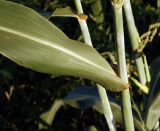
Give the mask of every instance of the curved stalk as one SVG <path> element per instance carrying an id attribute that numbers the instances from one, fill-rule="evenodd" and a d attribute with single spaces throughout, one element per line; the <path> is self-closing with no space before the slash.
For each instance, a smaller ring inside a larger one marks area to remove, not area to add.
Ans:
<path id="1" fill-rule="evenodd" d="M 128 82 L 127 71 L 125 56 L 125 49 L 124 38 L 123 23 L 123 19 L 122 10 L 123 0 L 119 0 L 118 2 L 115 0 L 110 1 L 112 2 L 114 13 L 115 25 L 116 35 L 116 39 L 117 51 L 118 59 L 119 71 L 121 79 L 125 81 L 126 82 Z M 125 89 L 127 90 L 122 91 L 122 99 L 123 117 L 126 131 L 134 131 L 134 127 L 133 120 L 131 104 L 130 97 L 129 89 Z"/>
<path id="2" fill-rule="evenodd" d="M 110 131 L 116 131 L 115 122 L 113 118 L 113 116 L 110 105 L 107 95 L 105 88 L 104 89 L 101 85 L 97 84 L 98 91 L 101 99 L 101 103 L 103 112 L 109 127 Z M 78 19 L 81 29 L 82 33 L 85 43 L 93 47 L 90 35 L 86 21 L 84 20 L 79 19 L 79 21 Z M 81 1 L 79 0 L 74 0 L 76 7 L 78 13 L 83 13 L 82 4 L 81 6 Z"/>

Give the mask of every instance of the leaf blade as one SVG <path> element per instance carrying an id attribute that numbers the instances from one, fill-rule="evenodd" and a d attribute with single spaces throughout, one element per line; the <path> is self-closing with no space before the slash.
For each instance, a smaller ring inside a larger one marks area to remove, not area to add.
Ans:
<path id="1" fill-rule="evenodd" d="M 72 17 L 83 20 L 87 20 L 88 16 L 84 14 L 79 14 L 74 11 L 68 6 L 64 8 L 57 8 L 52 14 L 49 18 L 49 19 L 53 17 Z"/>
<path id="2" fill-rule="evenodd" d="M 0 53 L 17 63 L 23 66 L 31 69 L 37 71 L 45 73 L 61 75 L 67 75 L 72 76 L 83 77 L 94 81 L 100 84 L 105 87 L 109 90 L 114 91 L 120 91 L 124 89 L 128 88 L 128 84 L 124 83 L 119 77 L 118 78 L 108 63 L 99 55 L 95 49 L 81 43 L 77 41 L 69 39 L 64 33 L 51 23 L 34 11 L 28 8 L 21 5 L 6 1 L 1 0 L 0 3 L 0 13 L 2 17 L 0 17 Z"/>
<path id="3" fill-rule="evenodd" d="M 159 90 L 160 82 L 160 68 L 159 70 L 160 62 L 160 57 L 159 57 L 153 61 L 150 66 L 151 80 L 151 88 L 152 86 L 150 93 L 149 92 L 149 97 L 147 102 L 148 104 L 146 110 L 145 117 L 145 121 L 146 125 L 150 131 L 151 130 L 152 130 L 156 124 L 160 117 L 159 108 L 160 110 L 160 88 Z"/>
<path id="4" fill-rule="evenodd" d="M 40 115 L 40 117 L 42 120 L 43 121 L 50 126 L 52 125 L 52 121 L 53 122 L 57 112 L 58 112 L 58 111 L 64 104 L 62 100 L 55 100 L 51 108 L 52 109 L 50 109 L 46 112 L 44 112 L 44 113 Z M 40 123 L 39 124 L 39 129 L 43 129 L 47 128 L 44 124 Z"/>

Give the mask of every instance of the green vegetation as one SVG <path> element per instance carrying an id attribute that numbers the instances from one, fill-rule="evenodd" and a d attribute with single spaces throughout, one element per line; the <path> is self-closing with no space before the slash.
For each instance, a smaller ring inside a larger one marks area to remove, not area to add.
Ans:
<path id="1" fill-rule="evenodd" d="M 12 2 L 1 0 L 0 3 L 0 67 L 0 130 L 13 130 L 17 131 L 22 130 L 26 131 L 39 130 L 51 130 L 60 131 L 64 130 L 77 131 L 103 131 L 107 130 L 114 131 L 127 130 L 125 131 L 142 130 L 144 131 L 153 130 L 159 131 L 160 106 L 159 73 L 160 60 L 159 55 L 159 36 L 160 0 L 151 1 L 133 0 L 118 1 L 90 0 L 76 0 L 72 1 L 58 0 L 36 0 L 32 1 L 28 0 L 11 0 Z M 118 66 L 114 66 L 118 63 Z M 89 46 L 94 46 L 95 48 Z"/>

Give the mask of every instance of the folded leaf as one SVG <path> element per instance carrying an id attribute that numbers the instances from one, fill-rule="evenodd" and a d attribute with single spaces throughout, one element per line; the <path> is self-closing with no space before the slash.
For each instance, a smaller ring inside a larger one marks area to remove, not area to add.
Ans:
<path id="1" fill-rule="evenodd" d="M 124 89 L 128 88 L 128 84 L 123 82 L 115 73 L 107 62 L 100 55 L 95 49 L 79 42 L 74 40 L 69 39 L 63 32 L 54 25 L 34 11 L 33 10 L 18 4 L 7 1 L 1 0 L 0 3 L 0 53 L 5 56 L 17 63 L 23 66 L 31 69 L 37 71 L 45 73 L 60 75 L 65 75 L 81 77 L 89 79 L 94 81 L 98 83 L 107 89 L 111 91 L 120 91 Z"/>
<path id="2" fill-rule="evenodd" d="M 81 86 L 83 87 L 78 87 L 73 90 L 73 91 L 68 93 L 66 97 L 65 97 L 61 100 L 55 100 L 55 101 L 52 106 L 48 111 L 44 113 L 40 116 L 43 122 L 39 123 L 39 129 L 45 129 L 51 126 L 55 119 L 54 119 L 57 112 L 60 107 L 64 105 L 68 105 L 73 107 L 75 108 L 82 109 L 84 110 L 88 108 L 92 108 L 99 112 L 103 114 L 103 112 L 101 106 L 101 101 L 98 92 L 97 88 L 85 86 Z M 109 97 L 109 99 L 112 111 L 115 119 L 117 123 L 123 124 L 123 120 L 120 101 L 119 100 L 121 99 L 117 99 Z M 138 130 L 143 130 L 141 129 L 145 126 L 143 124 L 134 111 L 133 113 L 135 126 Z"/>
<path id="3" fill-rule="evenodd" d="M 160 67 L 159 69 L 160 65 L 160 57 L 156 59 L 151 63 L 150 69 L 151 77 L 151 90 L 149 94 L 149 98 L 147 104 L 149 105 L 146 107 L 146 111 L 145 118 L 146 125 L 150 131 L 151 130 L 155 127 L 155 126 L 158 121 L 159 121 L 160 117 L 160 90 L 159 86 L 160 88 Z"/>
<path id="4" fill-rule="evenodd" d="M 67 96 L 63 99 L 64 103 L 73 107 L 80 109 L 84 109 L 91 108 L 91 107 L 97 111 L 103 114 L 102 108 L 101 107 L 101 103 L 100 96 L 99 96 L 97 88 L 90 87 L 84 86 L 82 87 L 78 87 L 74 90 L 71 92 L 69 92 Z M 121 103 L 120 99 L 114 98 L 108 96 L 110 104 L 113 114 L 114 118 L 117 123 L 123 124 L 123 120 L 121 107 Z M 139 130 L 143 130 L 142 129 L 144 126 L 140 119 L 139 118 L 136 114 L 136 113 L 133 109 L 133 115 L 135 127 Z"/>
<path id="5" fill-rule="evenodd" d="M 55 100 L 50 110 L 44 113 L 40 116 L 41 120 L 46 124 L 39 123 L 39 129 L 45 129 L 48 127 L 46 126 L 51 126 L 52 123 L 54 119 L 56 114 L 61 107 L 61 106 L 65 105 L 64 104 L 63 100 Z"/>

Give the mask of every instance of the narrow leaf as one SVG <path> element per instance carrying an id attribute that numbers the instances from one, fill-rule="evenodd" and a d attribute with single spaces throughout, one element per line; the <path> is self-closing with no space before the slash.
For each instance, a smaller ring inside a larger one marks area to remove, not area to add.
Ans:
<path id="1" fill-rule="evenodd" d="M 90 87 L 84 86 L 80 87 L 78 87 L 74 90 L 72 92 L 68 93 L 68 95 L 61 100 L 56 100 L 53 104 L 50 110 L 49 110 L 41 115 L 40 117 L 43 121 L 44 122 L 39 124 L 39 129 L 44 129 L 51 126 L 54 120 L 56 114 L 60 107 L 64 105 L 65 104 L 69 105 L 76 108 L 83 109 L 91 108 L 91 107 L 97 111 L 103 114 L 103 112 L 101 106 L 101 101 L 98 93 L 97 88 Z M 119 99 L 114 99 L 110 97 L 109 96 L 110 103 L 114 117 L 117 123 L 123 124 L 123 121 L 121 107 Z M 138 116 L 135 115 L 136 113 L 134 112 L 134 119 L 135 127 L 140 130 L 142 130 L 143 126 L 143 123 L 141 123 L 141 120 L 139 120 Z M 87 128 L 90 129 L 95 129 L 93 128 Z"/>
<path id="2" fill-rule="evenodd" d="M 94 126 L 90 126 L 85 129 L 83 130 L 86 131 L 98 131 L 98 129 Z"/>
<path id="3" fill-rule="evenodd" d="M 128 88 L 128 84 L 121 80 L 115 73 L 110 66 L 95 49 L 79 42 L 74 40 L 69 39 L 63 32 L 54 25 L 34 11 L 33 10 L 18 4 L 7 1 L 1 0 L 0 3 L 0 53 L 5 56 L 22 66 L 29 68 L 33 70 L 45 73 L 53 74 L 58 75 L 65 75 L 81 77 L 89 79 L 94 81 L 98 83 L 107 89 L 111 91 L 121 91 Z"/>
<path id="4" fill-rule="evenodd" d="M 157 0 L 157 7 L 160 8 L 160 0 Z"/>
<path id="5" fill-rule="evenodd" d="M 52 106 L 51 109 L 44 113 L 40 116 L 41 120 L 45 122 L 47 125 L 51 126 L 52 123 L 58 110 L 59 110 L 62 105 L 63 107 L 63 103 L 64 104 L 62 100 L 55 100 L 55 101 Z M 43 129 L 47 128 L 45 125 L 45 124 L 40 123 L 39 125 L 39 129 Z"/>
<path id="6" fill-rule="evenodd" d="M 160 85 L 160 58 L 157 58 L 157 59 L 153 61 L 150 67 L 151 77 L 151 90 L 149 94 L 149 98 L 147 104 L 148 102 L 148 107 L 146 108 L 146 112 L 145 119 L 146 125 L 150 131 L 151 130 L 155 127 L 155 126 L 157 122 L 160 118 L 160 111 L 159 113 L 160 107 L 160 87 L 159 89 Z"/>
<path id="7" fill-rule="evenodd" d="M 144 93 L 148 94 L 149 90 L 147 86 L 143 85 L 137 80 L 133 77 L 130 77 L 130 78 L 136 86 L 140 88 Z"/>
<path id="8" fill-rule="evenodd" d="M 83 14 L 79 14 L 74 11 L 68 6 L 64 8 L 57 8 L 50 17 L 50 18 L 53 17 L 57 17 L 55 16 L 62 17 L 74 17 L 78 19 L 86 20 L 88 17 L 87 15 Z"/>

